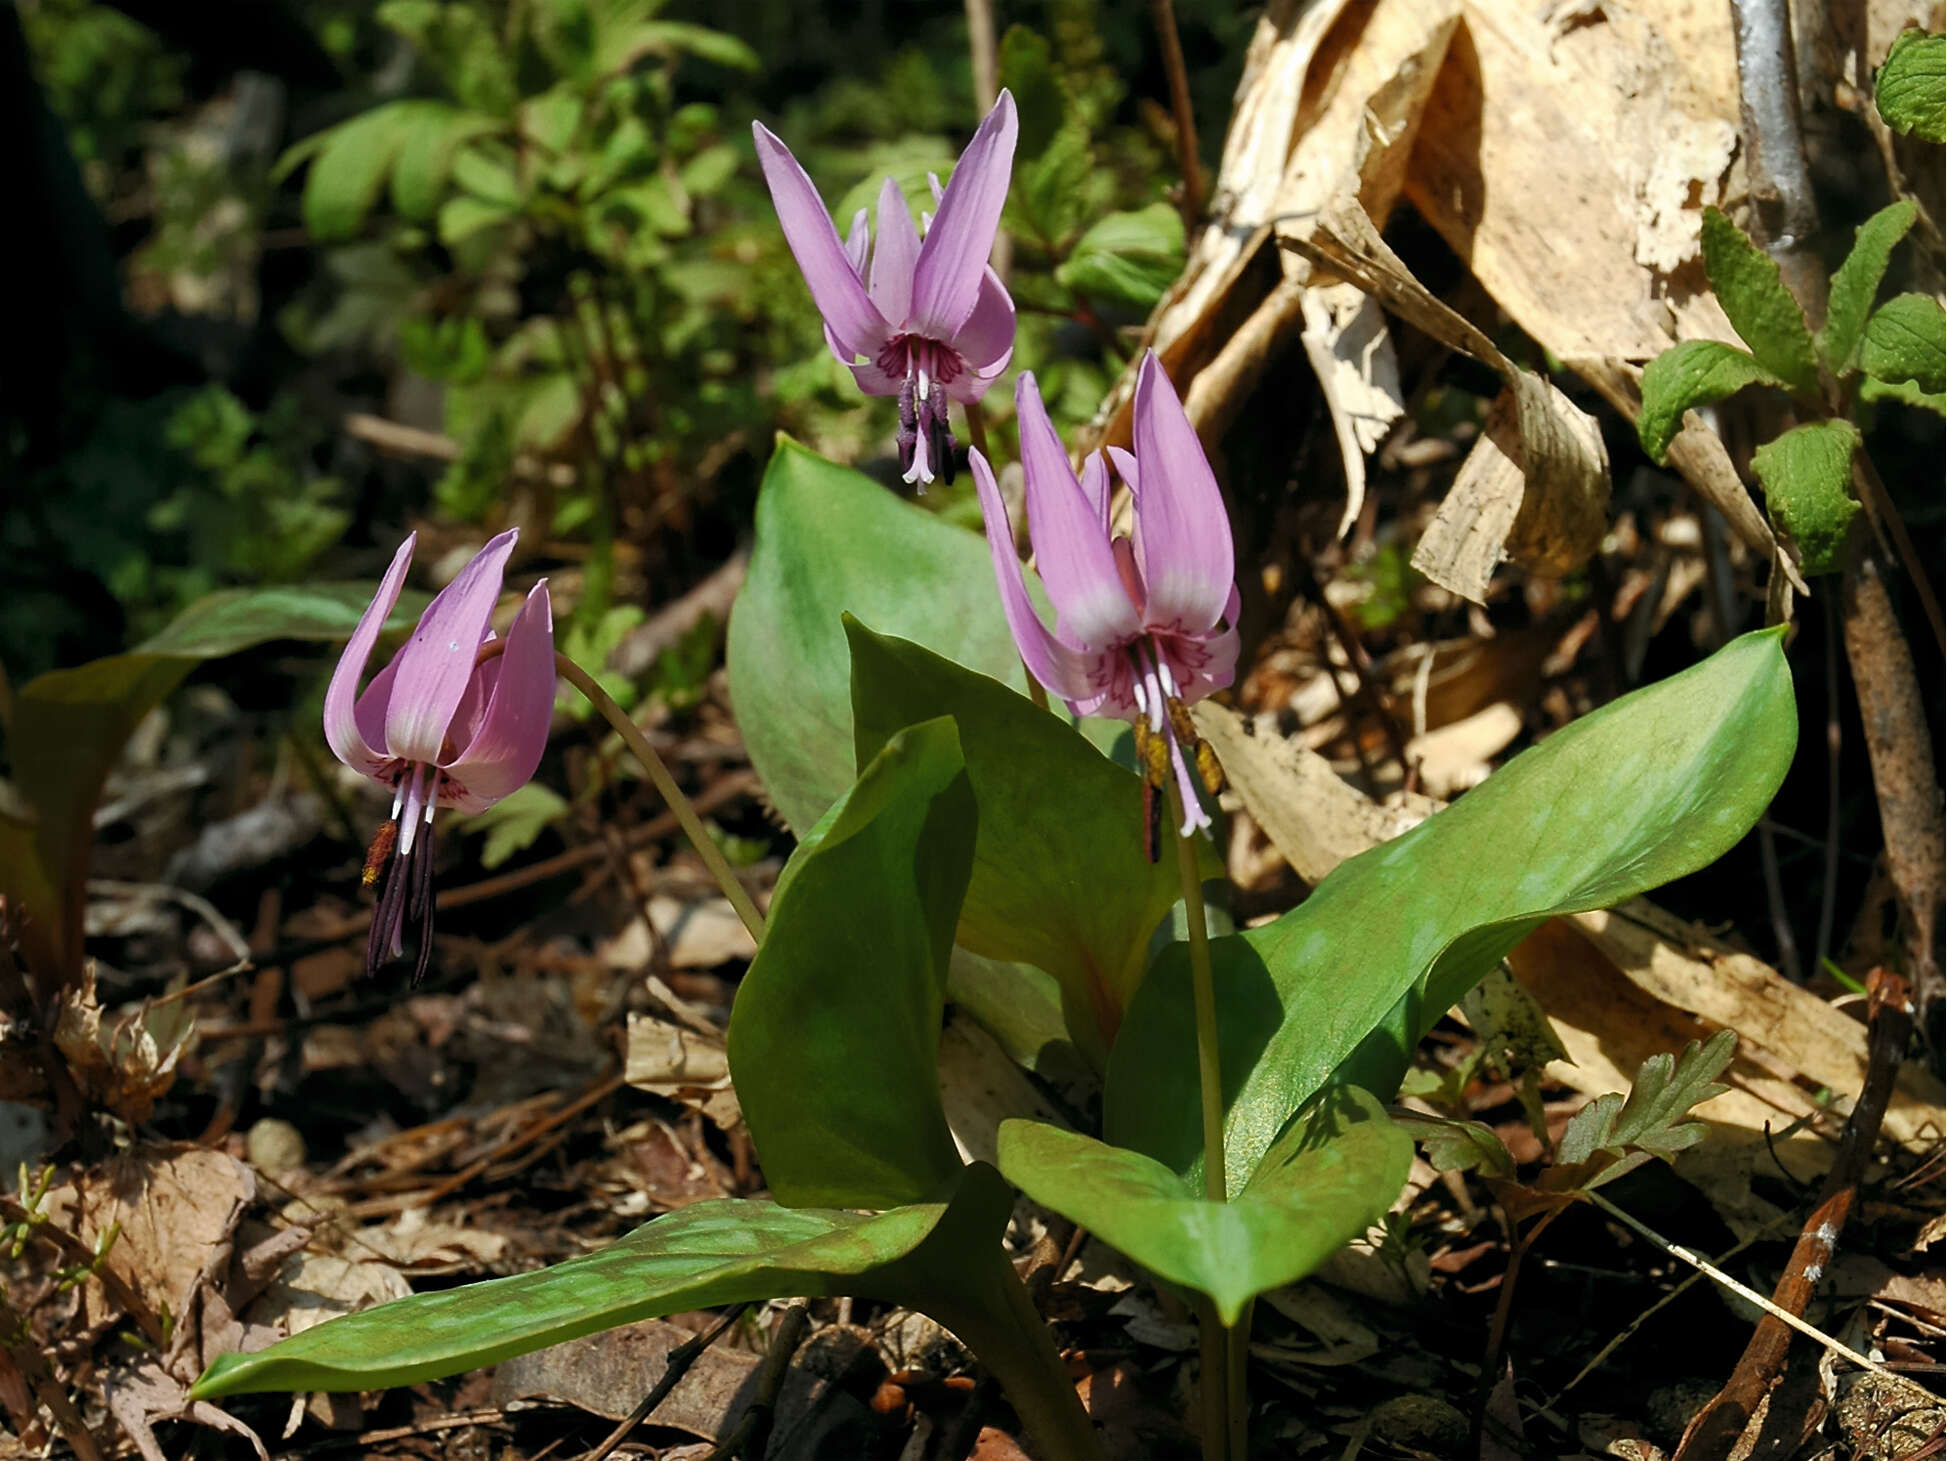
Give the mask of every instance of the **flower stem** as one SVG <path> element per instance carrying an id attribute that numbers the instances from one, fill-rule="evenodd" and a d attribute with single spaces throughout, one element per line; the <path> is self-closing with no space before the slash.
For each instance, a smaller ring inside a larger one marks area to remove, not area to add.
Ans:
<path id="1" fill-rule="evenodd" d="M 978 400 L 964 403 L 963 409 L 967 425 L 970 447 L 991 460 L 984 416 L 984 409 Z"/>
<path id="2" fill-rule="evenodd" d="M 1179 870 L 1185 907 L 1193 985 L 1204 1154 L 1204 1195 L 1210 1201 L 1227 1202 L 1223 1125 L 1223 1107 L 1214 986 L 1201 882 L 1198 876 L 1196 836 L 1177 833 Z M 1181 828 L 1184 815 L 1180 792 L 1173 783 L 1170 787 L 1170 808 L 1176 827 Z"/>
<path id="3" fill-rule="evenodd" d="M 572 684 L 604 718 L 638 760 L 754 940 L 761 944 L 765 929 L 763 916 L 667 767 L 640 728 L 613 698 L 578 664 L 557 651 L 555 658 L 557 673 Z"/>
<path id="4" fill-rule="evenodd" d="M 1181 833 L 1185 812 L 1179 790 L 1172 780 L 1169 787 L 1170 807 L 1176 838 L 1192 973 L 1204 1155 L 1204 1196 L 1212 1202 L 1228 1201 L 1223 1129 L 1223 1107 L 1214 986 L 1201 879 L 1198 874 L 1196 835 Z M 1243 1376 L 1231 1374 L 1233 1362 L 1242 1362 L 1242 1345 L 1233 1348 L 1232 1337 L 1207 1296 L 1198 1298 L 1204 1457 L 1209 1461 L 1224 1461 L 1243 1452 Z"/>

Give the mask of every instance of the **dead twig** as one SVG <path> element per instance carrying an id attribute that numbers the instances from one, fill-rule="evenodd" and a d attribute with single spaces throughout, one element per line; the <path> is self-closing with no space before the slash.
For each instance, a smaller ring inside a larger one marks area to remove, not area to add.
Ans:
<path id="1" fill-rule="evenodd" d="M 1834 1258 L 1838 1238 L 1855 1204 L 1866 1163 L 1877 1140 L 1887 1103 L 1912 1030 L 1912 1005 L 1904 979 L 1881 969 L 1872 978 L 1869 1060 L 1865 1084 L 1846 1126 L 1835 1161 L 1765 1312 L 1725 1387 L 1694 1417 L 1677 1452 L 1677 1461 L 1697 1461 L 1727 1455 L 1769 1394 L 1783 1374 L 1792 1334 Z M 1768 1417 L 1767 1424 L 1775 1427 L 1778 1417 Z"/>
<path id="2" fill-rule="evenodd" d="M 1844 637 L 1860 709 L 1880 814 L 1888 869 L 1902 906 L 1908 973 L 1921 1010 L 1930 1010 L 1940 997 L 1942 980 L 1936 950 L 1943 896 L 1947 894 L 1947 856 L 1943 855 L 1943 804 L 1924 701 L 1910 647 L 1895 613 L 1887 585 L 1887 566 L 1869 534 L 1856 531 L 1845 576 L 1842 601 Z"/>
<path id="3" fill-rule="evenodd" d="M 1180 205 L 1186 232 L 1193 235 L 1202 216 L 1204 191 L 1195 124 L 1190 98 L 1187 75 L 1172 0 L 1151 0 L 1151 11 L 1169 84 L 1171 106 L 1182 186 Z"/>
<path id="4" fill-rule="evenodd" d="M 809 1330 L 809 1311 L 801 1300 L 787 1306 L 774 1332 L 764 1360 L 758 1372 L 754 1396 L 738 1423 L 710 1455 L 709 1461 L 726 1461 L 733 1456 L 749 1461 L 762 1461 L 775 1421 L 776 1408 L 791 1362 Z"/>
<path id="5" fill-rule="evenodd" d="M 1750 182 L 1752 221 L 1760 243 L 1778 262 L 1787 284 L 1815 329 L 1824 322 L 1826 276 L 1813 246 L 1819 220 L 1805 153 L 1799 105 L 1798 77 L 1788 0 L 1732 0 L 1740 95 L 1741 131 Z"/>

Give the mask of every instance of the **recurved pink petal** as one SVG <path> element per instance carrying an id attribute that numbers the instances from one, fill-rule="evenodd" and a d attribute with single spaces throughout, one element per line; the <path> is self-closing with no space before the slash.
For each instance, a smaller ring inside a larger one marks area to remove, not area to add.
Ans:
<path id="1" fill-rule="evenodd" d="M 1110 487 L 1103 457 L 1100 452 L 1091 452 L 1085 460 L 1080 476 L 1080 486 L 1098 523 L 1103 539 L 1108 540 L 1110 529 Z"/>
<path id="2" fill-rule="evenodd" d="M 545 579 L 533 588 L 509 631 L 505 652 L 481 671 L 499 667 L 471 739 L 444 768 L 448 778 L 441 795 L 442 804 L 456 806 L 469 813 L 483 810 L 531 780 L 546 747 L 555 698 L 555 673 L 550 600 Z"/>
<path id="3" fill-rule="evenodd" d="M 1172 386 L 1153 352 L 1147 352 L 1139 373 L 1134 410 L 1135 454 L 1141 465 L 1142 486 L 1135 516 L 1135 533 L 1147 595 L 1147 622 L 1194 633 L 1209 630 L 1221 616 L 1235 582 L 1234 552 L 1224 501 L 1201 445 Z"/>
<path id="4" fill-rule="evenodd" d="M 359 682 L 384 624 L 396 604 L 414 552 L 417 534 L 409 534 L 395 553 L 373 599 L 361 617 L 329 681 L 323 709 L 323 725 L 329 747 L 340 761 L 367 776 L 375 776 L 388 758 L 381 740 L 377 745 L 360 726 L 357 713 Z"/>
<path id="5" fill-rule="evenodd" d="M 878 204 L 878 229 L 872 258 L 869 291 L 871 300 L 893 333 L 899 331 L 910 313 L 915 265 L 922 245 L 904 197 L 896 182 L 889 176 L 883 182 Z"/>
<path id="6" fill-rule="evenodd" d="M 1008 189 L 1017 134 L 1015 103 L 1005 89 L 960 158 L 940 200 L 939 209 L 928 230 L 917 263 L 908 329 L 934 339 L 951 340 L 975 307 Z"/>
<path id="7" fill-rule="evenodd" d="M 1065 639 L 1091 650 L 1106 648 L 1139 632 L 1141 625 L 1120 580 L 1099 513 L 1075 477 L 1058 436 L 1046 412 L 1033 373 L 1023 371 L 1016 381 L 1016 405 L 1030 534 L 1040 574 L 1058 613 L 1058 626 Z"/>
<path id="8" fill-rule="evenodd" d="M 866 268 L 871 238 L 868 220 L 868 209 L 861 208 L 856 211 L 844 243 L 844 252 L 853 272 L 863 278 Z"/>
<path id="9" fill-rule="evenodd" d="M 1030 673 L 1049 691 L 1071 701 L 1086 699 L 1098 690 L 1088 674 L 1088 658 L 1061 641 L 1043 625 L 1026 590 L 1006 508 L 986 457 L 977 450 L 969 451 L 969 463 L 980 500 L 1001 602 L 1013 639 Z"/>
<path id="10" fill-rule="evenodd" d="M 393 756 L 414 762 L 436 763 L 444 753 L 446 734 L 474 673 L 477 653 L 486 636 L 506 564 L 519 533 L 512 528 L 491 540 L 433 600 L 393 665 L 394 676 L 385 718 L 386 747 Z"/>
<path id="11" fill-rule="evenodd" d="M 874 355 L 888 334 L 888 325 L 876 309 L 811 180 L 783 143 L 759 123 L 752 123 L 757 153 L 787 242 L 803 274 L 814 301 L 835 339 L 852 355 Z"/>
<path id="12" fill-rule="evenodd" d="M 1008 290 L 990 266 L 982 270 L 981 286 L 972 311 L 949 342 L 967 363 L 977 370 L 988 370 L 997 362 L 1004 362 L 1011 353 L 1016 334 L 1016 310 Z"/>
<path id="13" fill-rule="evenodd" d="M 1000 376 L 1004 374 L 1011 358 L 1011 348 L 986 367 L 965 370 L 950 383 L 940 387 L 950 398 L 965 404 L 980 400 Z"/>
<path id="14" fill-rule="evenodd" d="M 1105 450 L 1119 477 L 1129 486 L 1132 497 L 1140 498 L 1139 478 L 1139 467 L 1136 457 L 1126 450 L 1116 446 L 1107 446 Z"/>

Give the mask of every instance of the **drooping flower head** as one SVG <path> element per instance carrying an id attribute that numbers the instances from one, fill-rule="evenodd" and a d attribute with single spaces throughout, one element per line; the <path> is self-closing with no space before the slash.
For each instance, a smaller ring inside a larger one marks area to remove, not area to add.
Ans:
<path id="1" fill-rule="evenodd" d="M 1008 517 L 989 464 L 979 452 L 970 454 L 1001 597 L 1014 640 L 1031 674 L 1080 716 L 1112 716 L 1133 720 L 1148 786 L 1161 791 L 1173 775 L 1184 808 L 1183 834 L 1211 825 L 1197 798 L 1192 766 L 1208 786 L 1220 775 L 1185 708 L 1232 681 L 1239 644 L 1232 540 L 1225 507 L 1207 457 L 1153 351 L 1140 366 L 1134 408 L 1134 455 L 1113 447 L 1108 454 L 1133 495 L 1133 536 L 1111 535 L 1109 477 L 1101 455 L 1091 454 L 1078 481 L 1029 372 L 1017 380 L 1016 399 L 1030 536 L 1040 574 L 1058 617 L 1052 632 L 1041 622 L 1027 593 Z"/>
<path id="2" fill-rule="evenodd" d="M 928 218 L 923 241 L 897 183 L 888 176 L 879 192 L 877 238 L 869 232 L 866 209 L 859 210 L 843 243 L 811 179 L 780 140 L 760 124 L 752 123 L 758 155 L 786 238 L 824 321 L 827 344 L 867 394 L 897 396 L 901 423 L 898 441 L 905 480 L 922 486 L 937 476 L 952 483 L 955 445 L 948 418 L 948 400 L 975 402 L 1007 367 L 1015 335 L 1015 309 L 1006 288 L 987 263 L 1009 186 L 1017 129 L 1014 100 L 1004 90 L 962 155 L 945 189 L 933 180 L 937 214 Z"/>
<path id="3" fill-rule="evenodd" d="M 556 689 L 550 602 L 545 580 L 534 587 L 510 628 L 504 653 L 481 664 L 480 651 L 494 636 L 489 622 L 518 530 L 510 530 L 491 540 L 429 604 L 410 638 L 362 692 L 357 692 L 367 661 L 400 593 L 415 547 L 416 533 L 402 543 L 347 645 L 327 690 L 322 721 L 328 743 L 339 760 L 393 790 L 392 815 L 375 840 L 364 871 L 367 887 L 385 878 L 368 941 L 367 970 L 403 953 L 403 928 L 409 917 L 419 930 L 414 981 L 424 976 L 432 947 L 433 814 L 440 806 L 478 813 L 529 781 L 545 749 Z"/>

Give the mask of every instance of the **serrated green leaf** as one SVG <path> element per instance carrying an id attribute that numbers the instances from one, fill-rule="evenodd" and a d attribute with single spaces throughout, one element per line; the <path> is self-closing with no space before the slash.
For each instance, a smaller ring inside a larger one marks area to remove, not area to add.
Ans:
<path id="1" fill-rule="evenodd" d="M 502 124 L 491 116 L 442 107 L 437 114 L 429 114 L 417 121 L 401 144 L 391 176 L 390 193 L 393 205 L 403 218 L 416 222 L 432 221 L 447 185 L 456 151 L 468 142 L 498 131 Z"/>
<path id="2" fill-rule="evenodd" d="M 1837 420 L 1804 425 L 1787 432 L 1753 453 L 1752 466 L 1764 486 L 1767 508 L 1773 520 L 1798 546 L 1802 570 L 1807 576 L 1841 570 L 1851 523 L 1861 508 L 1851 492 L 1853 455 L 1861 443 L 1858 431 L 1849 422 Z"/>
<path id="3" fill-rule="evenodd" d="M 1643 409 L 1636 428 L 1645 451 L 1660 464 L 1666 463 L 1668 446 L 1681 430 L 1683 414 L 1688 410 L 1719 401 L 1754 383 L 1782 387 L 1786 384 L 1746 352 L 1718 341 L 1684 341 L 1651 361 L 1644 369 L 1641 384 Z"/>
<path id="4" fill-rule="evenodd" d="M 1901 200 L 1876 213 L 1858 228 L 1853 247 L 1831 279 L 1826 322 L 1818 337 L 1818 345 L 1829 369 L 1842 376 L 1854 368 L 1854 356 L 1893 249 L 1917 218 L 1917 205 L 1911 200 Z"/>
<path id="5" fill-rule="evenodd" d="M 1907 29 L 1897 37 L 1876 79 L 1875 100 L 1881 115 L 1892 129 L 1938 144 L 1947 139 L 1947 48 L 1947 40 L 1940 34 Z"/>
<path id="6" fill-rule="evenodd" d="M 1003 1173 L 1035 1201 L 1068 1217 L 1160 1277 L 1211 1297 L 1224 1324 L 1234 1324 L 1253 1296 L 1300 1279 L 1380 1219 L 1403 1185 L 1411 1165 L 1412 1142 L 1364 1092 L 1347 1089 L 1319 1110 L 1296 1140 L 1279 1144 L 1249 1186 L 1227 1203 L 1209 1202 L 1174 1171 L 1145 1155 L 1038 1122 L 1011 1119 L 1001 1125 L 998 1156 Z"/>
<path id="7" fill-rule="evenodd" d="M 1875 311 L 1866 323 L 1860 347 L 1860 364 L 1866 373 L 1884 382 L 1913 381 L 1921 392 L 1932 394 L 1947 389 L 1947 316 L 1938 300 L 1929 295 L 1911 293 L 1899 295 Z"/>
<path id="8" fill-rule="evenodd" d="M 1947 416 L 1947 393 L 1922 391 L 1913 381 L 1885 382 L 1866 376 L 1861 379 L 1859 393 L 1862 401 L 1893 401 L 1930 410 L 1938 415 Z"/>
<path id="9" fill-rule="evenodd" d="M 486 833 L 480 857 L 483 868 L 492 870 L 527 848 L 570 810 L 570 803 L 540 781 L 531 781 L 485 810 L 465 819 L 461 824 L 463 831 Z"/>
<path id="10" fill-rule="evenodd" d="M 1440 1172 L 1461 1172 L 1477 1170 L 1488 1176 L 1505 1177 L 1514 1175 L 1515 1163 L 1506 1146 L 1493 1131 L 1480 1122 L 1454 1119 L 1417 1111 L 1394 1111 L 1392 1120 L 1418 1142 L 1430 1164 Z"/>
<path id="11" fill-rule="evenodd" d="M 449 247 L 457 246 L 485 229 L 511 222 L 519 216 L 518 211 L 497 203 L 490 203 L 469 195 L 448 198 L 438 211 L 437 232 L 442 243 Z"/>
<path id="12" fill-rule="evenodd" d="M 1079 118 L 1069 117 L 1040 156 L 1031 160 L 1017 160 L 1015 197 L 1030 229 L 1048 248 L 1059 251 L 1081 227 L 1088 211 L 1088 181 L 1094 166 L 1089 132 Z"/>
<path id="13" fill-rule="evenodd" d="M 307 174 L 301 205 L 307 229 L 319 241 L 345 240 L 356 234 L 373 207 L 406 139 L 439 104 L 414 99 L 389 102 L 352 118 L 305 145 L 314 151 Z"/>
<path id="14" fill-rule="evenodd" d="M 1722 1030 L 1705 1043 L 1690 1042 L 1679 1057 L 1663 1052 L 1643 1061 L 1628 1096 L 1612 1093 L 1591 1101 L 1568 1124 L 1557 1153 L 1563 1167 L 1579 1166 L 1603 1154 L 1620 1161 L 1637 1152 L 1666 1159 L 1704 1139 L 1704 1123 L 1682 1120 L 1691 1109 L 1730 1089 L 1715 1079 L 1729 1066 L 1738 1041 L 1734 1031 Z M 1608 1168 L 1583 1185 L 1592 1187 L 1621 1174 Z"/>
<path id="15" fill-rule="evenodd" d="M 1424 1032 L 1523 937 L 1555 914 L 1613 905 L 1712 862 L 1745 834 L 1768 805 L 1789 766 L 1796 737 L 1795 705 L 1778 629 L 1743 636 L 1682 674 L 1624 696 L 1549 737 L 1416 828 L 1338 866 L 1298 908 L 1271 924 L 1212 943 L 1226 1109 L 1226 1155 L 1232 1186 L 1246 1181 L 1292 1116 L 1331 1079 L 1390 1096 Z M 1183 1173 L 1194 1172 L 1202 1155 L 1188 959 L 1172 949 L 1149 970 L 1112 1053 L 1105 1094 L 1105 1134 Z"/>
<path id="16" fill-rule="evenodd" d="M 1034 965 L 1058 980 L 1071 1039 L 1099 1066 L 1142 977 L 1153 933 L 1182 893 L 1174 859 L 1147 860 L 1140 779 L 1103 756 L 1083 735 L 1007 686 L 915 645 L 848 619 L 857 756 L 862 764 L 903 727 L 946 714 L 958 723 L 980 816 L 973 875 L 959 921 L 958 944 L 979 956 Z M 1206 848 L 1205 876 L 1220 876 L 1221 863 Z"/>
<path id="17" fill-rule="evenodd" d="M 1796 391 L 1810 396 L 1819 390 L 1819 375 L 1814 343 L 1799 306 L 1782 279 L 1778 265 L 1717 208 L 1705 208 L 1701 231 L 1706 270 L 1728 319 L 1761 365 Z"/>
<path id="18" fill-rule="evenodd" d="M 938 1052 L 948 960 L 973 857 L 977 813 L 957 729 L 944 717 L 901 731 L 865 766 L 855 787 L 803 838 L 778 882 L 765 939 L 739 988 L 727 1036 L 731 1072 L 768 1183 L 779 1199 L 793 1206 L 885 1207 L 921 1199 L 952 1180 L 961 1167 L 939 1095 Z"/>
<path id="19" fill-rule="evenodd" d="M 469 145 L 460 149 L 453 159 L 451 171 L 454 183 L 469 195 L 483 202 L 508 210 L 520 207 L 524 197 L 524 191 L 510 158 L 499 147 L 491 151 L 478 145 Z"/>
<path id="20" fill-rule="evenodd" d="M 1113 300 L 1146 310 L 1154 305 L 1181 273 L 1185 256 L 1185 237 L 1181 216 L 1173 206 L 1160 202 L 1138 211 L 1112 213 L 1092 224 L 1077 241 L 1069 257 L 1054 271 L 1057 282 L 1095 300 Z"/>

